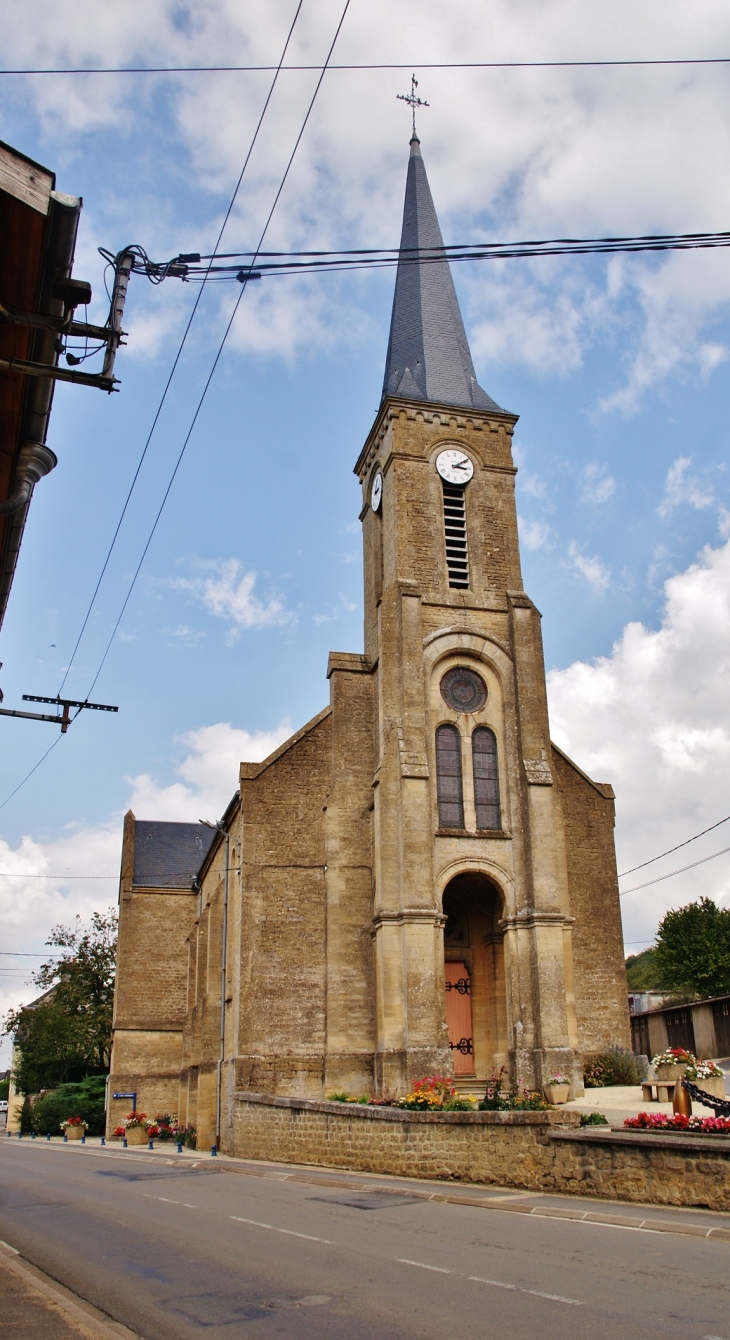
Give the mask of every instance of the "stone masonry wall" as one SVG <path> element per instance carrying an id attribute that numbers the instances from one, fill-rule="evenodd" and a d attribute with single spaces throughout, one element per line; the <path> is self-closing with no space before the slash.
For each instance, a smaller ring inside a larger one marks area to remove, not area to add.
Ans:
<path id="1" fill-rule="evenodd" d="M 558 1110 L 518 1113 L 451 1113 L 440 1115 L 237 1093 L 233 1152 L 237 1157 L 333 1167 L 413 1177 L 481 1183 L 645 1203 L 730 1209 L 730 1138 L 704 1138 L 577 1130 L 579 1113 Z"/>
<path id="2" fill-rule="evenodd" d="M 614 821 L 614 801 L 609 787 L 605 794 L 553 745 L 552 754 L 553 772 L 559 790 L 564 826 L 571 915 L 575 918 L 572 935 L 576 1021 L 581 1052 L 585 1055 L 616 1045 L 631 1048 L 628 1008 L 628 996 L 613 833 Z"/>

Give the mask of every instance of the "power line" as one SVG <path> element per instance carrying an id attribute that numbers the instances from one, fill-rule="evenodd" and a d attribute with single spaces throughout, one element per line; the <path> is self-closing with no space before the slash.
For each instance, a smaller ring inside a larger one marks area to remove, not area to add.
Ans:
<path id="1" fill-rule="evenodd" d="M 2 810 L 27 782 L 41 765 L 63 737 L 60 733 L 50 746 L 22 780 L 0 805 L 0 810 Z"/>
<path id="2" fill-rule="evenodd" d="M 437 248 L 389 249 L 364 248 L 336 251 L 311 251 L 267 253 L 256 252 L 226 253 L 216 257 L 222 261 L 234 259 L 234 264 L 214 265 L 211 258 L 194 253 L 179 256 L 170 261 L 152 262 L 146 254 L 133 267 L 136 273 L 144 273 L 154 284 L 169 276 L 194 283 L 202 276 L 204 282 L 236 281 L 242 283 L 255 279 L 278 276 L 346 272 L 413 264 L 418 266 L 476 260 L 498 260 L 561 255 L 616 254 L 723 248 L 730 247 L 730 231 L 667 235 L 644 235 L 609 238 L 566 238 L 448 245 Z"/>
<path id="3" fill-rule="evenodd" d="M 619 879 L 661 859 L 665 856 L 671 854 L 726 823 L 730 820 L 730 816 L 726 816 L 725 818 L 679 844 L 648 860 L 618 875 Z"/>
<path id="4" fill-rule="evenodd" d="M 728 847 L 679 869 L 669 872 L 666 874 L 655 878 L 631 889 L 622 891 L 619 896 L 623 897 L 642 889 L 663 881 L 681 873 L 688 871 L 730 852 L 730 847 Z"/>
<path id="5" fill-rule="evenodd" d="M 106 556 L 59 690 L 59 697 L 69 674 L 93 609 L 99 590 L 107 568 L 144 461 L 164 405 L 190 330 L 201 300 L 204 288 L 236 200 L 242 181 L 260 132 L 262 124 L 271 100 L 288 47 L 304 1 L 299 0 L 282 52 L 280 60 L 275 72 L 233 193 L 225 215 L 212 253 L 206 258 L 209 263 L 178 348 L 126 498 Z"/>
<path id="6" fill-rule="evenodd" d="M 87 695 L 91 694 L 101 673 L 134 588 L 189 442 L 226 343 L 247 285 L 244 280 L 214 359 L 154 521 L 112 632 Z M 344 22 L 351 0 L 346 0 L 325 64 L 321 69 L 320 75 L 262 232 L 254 259 L 262 245 L 282 193 L 299 146 L 307 125 L 328 66 L 329 60 Z"/>
<path id="7" fill-rule="evenodd" d="M 720 65 L 730 63 L 730 58 L 715 57 L 709 58 L 627 59 L 603 60 L 523 61 L 479 62 L 445 62 L 365 63 L 335 64 L 324 67 L 334 72 L 405 70 L 498 69 L 539 69 L 629 67 L 652 67 L 694 65 Z M 211 66 L 143 67 L 82 67 L 34 68 L 0 70 L 0 76 L 55 75 L 161 74 L 211 73 L 267 73 L 279 67 L 263 65 L 216 65 Z M 282 72 L 311 72 L 323 70 L 322 66 L 309 64 L 281 66 Z"/>

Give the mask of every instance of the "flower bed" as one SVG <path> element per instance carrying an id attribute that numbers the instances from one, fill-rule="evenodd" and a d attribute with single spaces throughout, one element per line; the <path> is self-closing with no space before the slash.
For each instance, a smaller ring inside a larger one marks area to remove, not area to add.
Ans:
<path id="1" fill-rule="evenodd" d="M 677 1113 L 670 1117 L 665 1114 L 641 1112 L 635 1117 L 625 1118 L 624 1126 L 633 1130 L 644 1130 L 653 1132 L 707 1135 L 730 1135 L 730 1118 L 688 1116 Z"/>

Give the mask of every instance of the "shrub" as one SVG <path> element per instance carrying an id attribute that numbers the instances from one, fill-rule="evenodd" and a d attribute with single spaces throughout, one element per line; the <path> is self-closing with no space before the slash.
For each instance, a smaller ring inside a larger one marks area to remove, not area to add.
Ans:
<path id="1" fill-rule="evenodd" d="M 538 1111 L 545 1110 L 550 1106 L 539 1092 L 521 1089 L 515 1082 L 506 1090 L 502 1087 L 508 1069 L 504 1066 L 497 1072 L 493 1072 L 487 1083 L 485 1097 L 478 1105 L 480 1111 Z"/>
<path id="2" fill-rule="evenodd" d="M 638 1062 L 634 1053 L 618 1046 L 616 1046 L 594 1055 L 586 1057 L 584 1064 L 584 1083 L 587 1088 L 598 1088 L 616 1085 L 635 1086 L 641 1082 Z"/>
<path id="3" fill-rule="evenodd" d="M 62 1122 L 71 1117 L 78 1116 L 86 1123 L 88 1135 L 97 1136 L 104 1134 L 105 1124 L 104 1099 L 105 1095 L 105 1076 L 91 1076 L 77 1083 L 64 1084 L 41 1098 L 29 1112 L 29 1129 L 40 1135 L 57 1135 Z"/>
<path id="4" fill-rule="evenodd" d="M 597 1125 L 608 1125 L 609 1123 L 606 1117 L 601 1112 L 592 1112 L 588 1113 L 581 1113 L 580 1122 L 581 1127 Z"/>

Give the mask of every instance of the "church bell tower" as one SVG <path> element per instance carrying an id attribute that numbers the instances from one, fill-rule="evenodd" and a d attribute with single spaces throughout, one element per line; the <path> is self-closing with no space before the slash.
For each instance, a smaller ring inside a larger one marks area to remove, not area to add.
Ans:
<path id="1" fill-rule="evenodd" d="M 374 938 L 377 1036 L 374 1073 L 380 1092 L 401 1092 L 424 1074 L 444 1073 L 485 1078 L 502 1064 L 521 1083 L 533 1089 L 557 1072 L 573 1076 L 573 1092 L 583 1091 L 573 988 L 572 928 L 563 816 L 552 761 L 539 613 L 522 587 L 511 444 L 517 416 L 499 407 L 478 384 L 416 133 L 411 140 L 402 233 L 381 406 L 355 469 L 362 486 L 365 578 L 365 655 L 375 675 Z"/>

